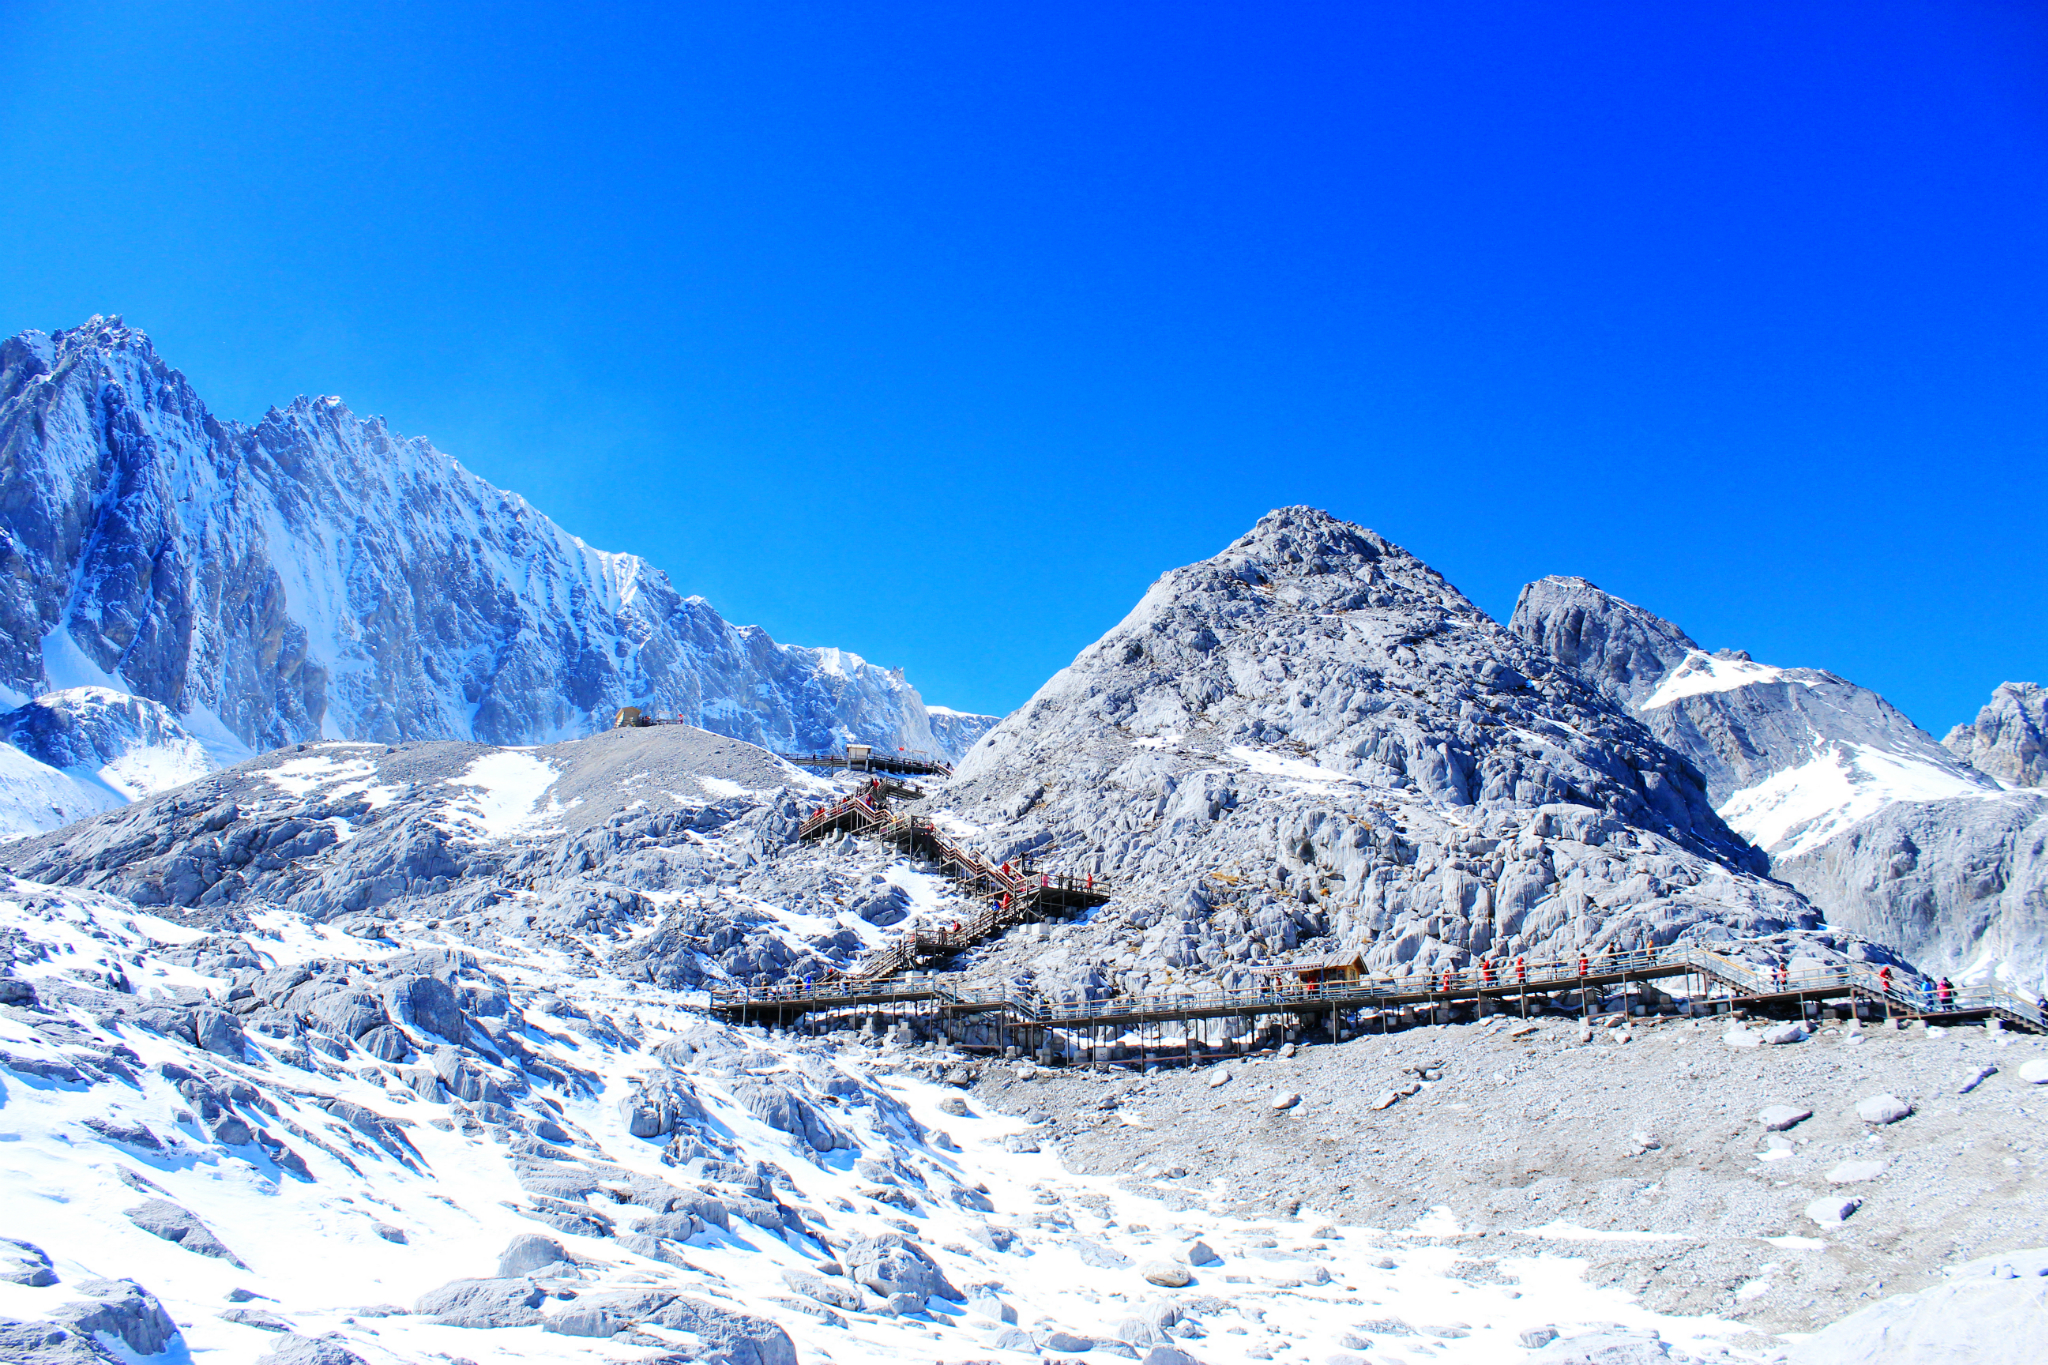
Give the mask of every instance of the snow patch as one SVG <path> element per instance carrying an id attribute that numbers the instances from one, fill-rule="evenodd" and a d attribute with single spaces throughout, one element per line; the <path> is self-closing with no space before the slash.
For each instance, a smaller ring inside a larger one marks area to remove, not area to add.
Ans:
<path id="1" fill-rule="evenodd" d="M 1810 852 L 1894 802 L 1974 798 L 1997 799 L 2003 795 L 1933 763 L 1885 752 L 1873 746 L 1841 741 L 1817 741 L 1813 758 L 1733 794 L 1718 810 L 1729 826 L 1754 845 L 1777 857 L 1794 857 Z"/>

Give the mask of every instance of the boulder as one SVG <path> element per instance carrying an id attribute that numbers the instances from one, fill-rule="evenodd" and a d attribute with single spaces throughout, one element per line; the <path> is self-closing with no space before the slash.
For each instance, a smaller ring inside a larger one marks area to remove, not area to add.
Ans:
<path id="1" fill-rule="evenodd" d="M 1038 1141 L 1026 1134 L 1008 1134 L 1002 1140 L 1002 1146 L 1006 1151 L 1019 1154 L 1035 1154 L 1041 1150 Z"/>
<path id="2" fill-rule="evenodd" d="M 661 1327 L 695 1334 L 699 1341 L 691 1358 L 698 1365 L 799 1365 L 795 1347 L 786 1332 L 773 1321 L 678 1295 L 649 1316 L 647 1320 Z"/>
<path id="3" fill-rule="evenodd" d="M 1197 1240 L 1188 1244 L 1183 1250 L 1182 1255 L 1186 1263 L 1192 1266 L 1201 1267 L 1220 1263 L 1221 1257 L 1205 1241 Z"/>
<path id="4" fill-rule="evenodd" d="M 856 1288 L 818 1275 L 796 1270 L 785 1270 L 782 1275 L 784 1283 L 796 1293 L 820 1303 L 848 1311 L 860 1311 L 864 1306 L 864 1300 Z M 970 1310 L 977 1311 L 974 1302 L 969 1300 Z M 1015 1321 L 1013 1312 L 1009 1321 Z"/>
<path id="5" fill-rule="evenodd" d="M 312 1338 L 288 1334 L 282 1338 L 267 1352 L 256 1360 L 256 1365 L 368 1365 L 363 1357 L 348 1349 L 342 1338 L 335 1336 Z"/>
<path id="6" fill-rule="evenodd" d="M 996 1331 L 990 1339 L 990 1345 L 995 1349 L 1036 1355 L 1037 1348 L 1028 1334 L 1014 1326 L 1003 1326 Z"/>
<path id="7" fill-rule="evenodd" d="M 1772 1105 L 1758 1113 L 1758 1122 L 1768 1131 L 1784 1131 L 1811 1117 L 1811 1109 L 1790 1105 Z"/>
<path id="8" fill-rule="evenodd" d="M 969 1117 L 971 1113 L 966 1099 L 962 1096 L 954 1094 L 946 1096 L 938 1102 L 937 1107 L 942 1113 L 955 1117 Z"/>
<path id="9" fill-rule="evenodd" d="M 1836 1227 L 1846 1221 L 1860 1206 L 1860 1200 L 1854 1198 L 1837 1196 L 1826 1196 L 1809 1202 L 1804 1209 L 1805 1215 L 1815 1223 L 1825 1228 Z"/>
<path id="10" fill-rule="evenodd" d="M 1092 1351 L 1097 1343 L 1092 1338 L 1071 1333 L 1057 1328 L 1045 1337 L 1044 1344 L 1047 1349 L 1062 1352 L 1082 1353 Z"/>
<path id="11" fill-rule="evenodd" d="M 1151 1347 L 1142 1359 L 1141 1365 L 1198 1365 L 1193 1357 L 1170 1345 L 1160 1344 Z"/>
<path id="12" fill-rule="evenodd" d="M 2018 1068 L 2019 1079 L 2031 1084 L 2048 1084 L 2048 1058 L 2027 1061 Z"/>
<path id="13" fill-rule="evenodd" d="M 28 1287 L 44 1287 L 56 1284 L 57 1280 L 50 1257 L 34 1244 L 20 1240 L 0 1238 L 0 1281 Z"/>
<path id="14" fill-rule="evenodd" d="M 499 1328 L 534 1325 L 541 1321 L 540 1307 L 546 1300 L 545 1292 L 525 1278 L 458 1279 L 420 1296 L 414 1311 L 442 1325 L 478 1328 Z"/>
<path id="15" fill-rule="evenodd" d="M 1656 1337 L 1624 1332 L 1596 1332 L 1553 1341 L 1526 1358 L 1533 1365 L 1664 1365 L 1675 1360 L 1691 1360 L 1686 1356 L 1674 1357 L 1668 1345 Z"/>
<path id="16" fill-rule="evenodd" d="M 1187 1267 L 1173 1261 L 1157 1260 L 1145 1264 L 1141 1269 L 1141 1274 L 1149 1283 L 1166 1288 L 1183 1288 L 1192 1282 L 1192 1276 Z"/>
<path id="17" fill-rule="evenodd" d="M 1884 1173 L 1887 1168 L 1886 1162 L 1875 1160 L 1853 1160 L 1837 1165 L 1826 1173 L 1826 1180 L 1832 1184 L 1861 1183 L 1876 1179 Z"/>
<path id="18" fill-rule="evenodd" d="M 1868 1097 L 1858 1103 L 1855 1110 L 1858 1118 L 1867 1123 L 1880 1125 L 1893 1123 L 1909 1115 L 1914 1111 L 1911 1104 L 1893 1095 L 1886 1093 Z"/>
<path id="19" fill-rule="evenodd" d="M 1094 1268 L 1111 1269 L 1123 1268 L 1131 1264 L 1129 1257 L 1096 1241 L 1084 1238 L 1075 1238 L 1071 1244 L 1083 1264 Z"/>
<path id="20" fill-rule="evenodd" d="M 242 1269 L 249 1268 L 217 1239 L 210 1229 L 190 1211 L 166 1199 L 152 1198 L 124 1213 L 135 1226 L 160 1238 L 175 1243 L 186 1250 L 224 1260 Z"/>
<path id="21" fill-rule="evenodd" d="M 1793 1022 L 1766 1028 L 1761 1032 L 1760 1041 L 1767 1045 L 1786 1045 L 1798 1043 L 1806 1040 L 1809 1034 L 1801 1023 Z"/>
<path id="22" fill-rule="evenodd" d="M 86 1279 L 72 1286 L 84 1299 L 61 1304 L 51 1315 L 52 1320 L 88 1338 L 101 1332 L 117 1337 L 137 1355 L 146 1356 L 162 1353 L 178 1340 L 178 1329 L 160 1303 L 133 1280 Z"/>
<path id="23" fill-rule="evenodd" d="M 1297 1092 L 1280 1092 L 1273 1095 L 1269 1101 L 1269 1107 L 1275 1111 L 1282 1111 L 1294 1108 L 1302 1102 L 1302 1096 Z"/>
<path id="24" fill-rule="evenodd" d="M 619 1102 L 619 1112 L 630 1133 L 638 1138 L 659 1138 L 705 1121 L 706 1114 L 687 1077 L 673 1070 L 639 1081 L 632 1095 Z"/>
<path id="25" fill-rule="evenodd" d="M 2043 1341 L 2048 1341 L 2048 1278 L 2028 1277 L 2009 1279 L 1985 1277 L 1938 1285 L 1917 1292 L 1889 1297 L 1825 1328 L 1792 1350 L 1793 1365 L 1861 1365 L 1879 1361 L 1887 1365 L 2032 1365 L 2041 1358 Z"/>
<path id="26" fill-rule="evenodd" d="M 893 1232 L 876 1236 L 856 1235 L 840 1254 L 849 1278 L 883 1296 L 899 1293 L 912 1293 L 921 1301 L 928 1296 L 958 1301 L 961 1297 L 923 1247 Z"/>
<path id="27" fill-rule="evenodd" d="M 530 1233 L 523 1233 L 514 1237 L 499 1258 L 497 1278 L 510 1279 L 530 1274 L 551 1266 L 573 1262 L 566 1250 L 557 1241 Z"/>

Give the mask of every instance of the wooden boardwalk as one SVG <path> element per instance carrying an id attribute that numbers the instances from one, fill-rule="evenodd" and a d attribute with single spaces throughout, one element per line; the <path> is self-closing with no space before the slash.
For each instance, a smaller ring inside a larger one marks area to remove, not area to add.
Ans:
<path id="1" fill-rule="evenodd" d="M 887 797 L 907 790 L 879 778 L 853 794 L 815 811 L 800 824 L 799 835 L 806 840 L 847 833 L 888 843 L 912 855 L 931 858 L 972 897 L 982 902 L 981 907 L 953 927 L 915 929 L 833 979 L 832 985 L 870 984 L 942 960 L 1019 925 L 1100 905 L 1110 899 L 1109 887 L 1084 874 L 1052 874 L 994 862 L 948 836 L 933 820 L 891 813 Z"/>
<path id="2" fill-rule="evenodd" d="M 1138 994 L 1091 1001 L 1060 1001 L 971 987 L 958 978 L 933 976 L 851 976 L 812 985 L 713 993 L 712 1011 L 734 1020 L 785 1026 L 810 1014 L 934 1014 L 953 1017 L 982 1016 L 1022 1038 L 1039 1040 L 1052 1031 L 1111 1033 L 1176 1024 L 1184 1037 L 1192 1021 L 1288 1014 L 1301 1019 L 1379 1016 L 1483 1003 L 1497 1013 L 1551 1012 L 1561 996 L 1587 1014 L 1610 989 L 1648 981 L 1689 977 L 1687 997 L 1724 1009 L 1805 1015 L 1809 1004 L 1844 1001 L 1862 1017 L 1959 1022 L 1988 1019 L 2031 1032 L 2048 1034 L 2048 1017 L 2037 1003 L 1993 985 L 1958 988 L 1946 1000 L 1906 987 L 1863 965 L 1785 976 L 1781 968 L 1765 972 L 1699 943 L 1679 943 L 1668 947 L 1543 961 L 1491 961 L 1429 975 L 1296 990 L 1271 988 Z"/>

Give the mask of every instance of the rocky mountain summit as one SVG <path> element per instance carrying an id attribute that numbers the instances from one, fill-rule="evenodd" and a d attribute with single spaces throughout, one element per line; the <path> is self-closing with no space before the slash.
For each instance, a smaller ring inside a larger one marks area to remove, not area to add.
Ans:
<path id="1" fill-rule="evenodd" d="M 1954 726 L 1942 744 L 1963 761 L 2006 784 L 2017 787 L 2048 787 L 2048 690 L 2035 683 L 2009 682 L 2000 685 L 1972 724 Z"/>
<path id="2" fill-rule="evenodd" d="M 63 687 L 100 685 L 162 703 L 201 741 L 243 753 L 321 738 L 545 743 L 601 729 L 620 705 L 634 704 L 772 747 L 818 751 L 848 740 L 940 752 L 975 738 L 975 718 L 952 718 L 935 736 L 921 696 L 901 675 L 842 651 L 781 645 L 757 627 L 734 626 L 639 558 L 592 549 L 516 496 L 489 486 L 431 445 L 352 414 L 337 397 L 299 398 L 251 426 L 219 420 L 140 332 L 111 317 L 63 332 L 22 332 L 0 348 L 0 683 L 16 704 Z"/>
<path id="3" fill-rule="evenodd" d="M 1773 874 L 1796 886 L 1825 911 L 1832 925 L 1888 943 L 1930 971 L 1959 975 L 1995 971 L 2035 992 L 2048 985 L 2048 800 L 2030 790 L 2048 771 L 2042 748 L 2048 694 L 2031 683 L 2002 684 L 1972 726 L 1959 726 L 1939 744 L 1879 695 L 1822 670 L 1763 666 L 1738 650 L 1707 654 L 1677 626 L 1582 579 L 1553 577 L 1530 584 L 1521 593 L 1510 627 L 1518 637 L 1579 674 L 1633 714 L 1706 776 L 1711 800 L 1730 826 L 1770 854 Z"/>
<path id="4" fill-rule="evenodd" d="M 1362 950 L 1375 971 L 1461 963 L 1475 956 L 1668 943 L 1681 936 L 1766 933 L 1819 920 L 1809 904 L 1763 874 L 1765 862 L 1715 815 L 1702 777 L 1608 695 L 1491 620 L 1427 565 L 1375 534 L 1306 507 L 1277 510 L 1217 556 L 1163 576 L 1125 619 L 971 749 L 943 797 L 952 815 L 1012 856 L 1034 855 L 1064 866 L 1078 858 L 1118 887 L 1124 910 L 1103 917 L 1055 963 L 1001 953 L 990 968 L 1059 976 L 1065 988 L 1098 991 L 1191 975 L 1226 975 L 1250 959 L 1301 948 Z"/>

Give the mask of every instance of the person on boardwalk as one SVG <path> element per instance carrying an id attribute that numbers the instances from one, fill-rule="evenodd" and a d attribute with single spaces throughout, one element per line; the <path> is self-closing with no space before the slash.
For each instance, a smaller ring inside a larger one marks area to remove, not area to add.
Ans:
<path id="1" fill-rule="evenodd" d="M 1946 1011 L 1951 1008 L 1954 996 L 1954 988 L 1949 978 L 1943 977 L 1939 982 L 1937 989 L 1937 996 L 1940 1009 Z"/>

